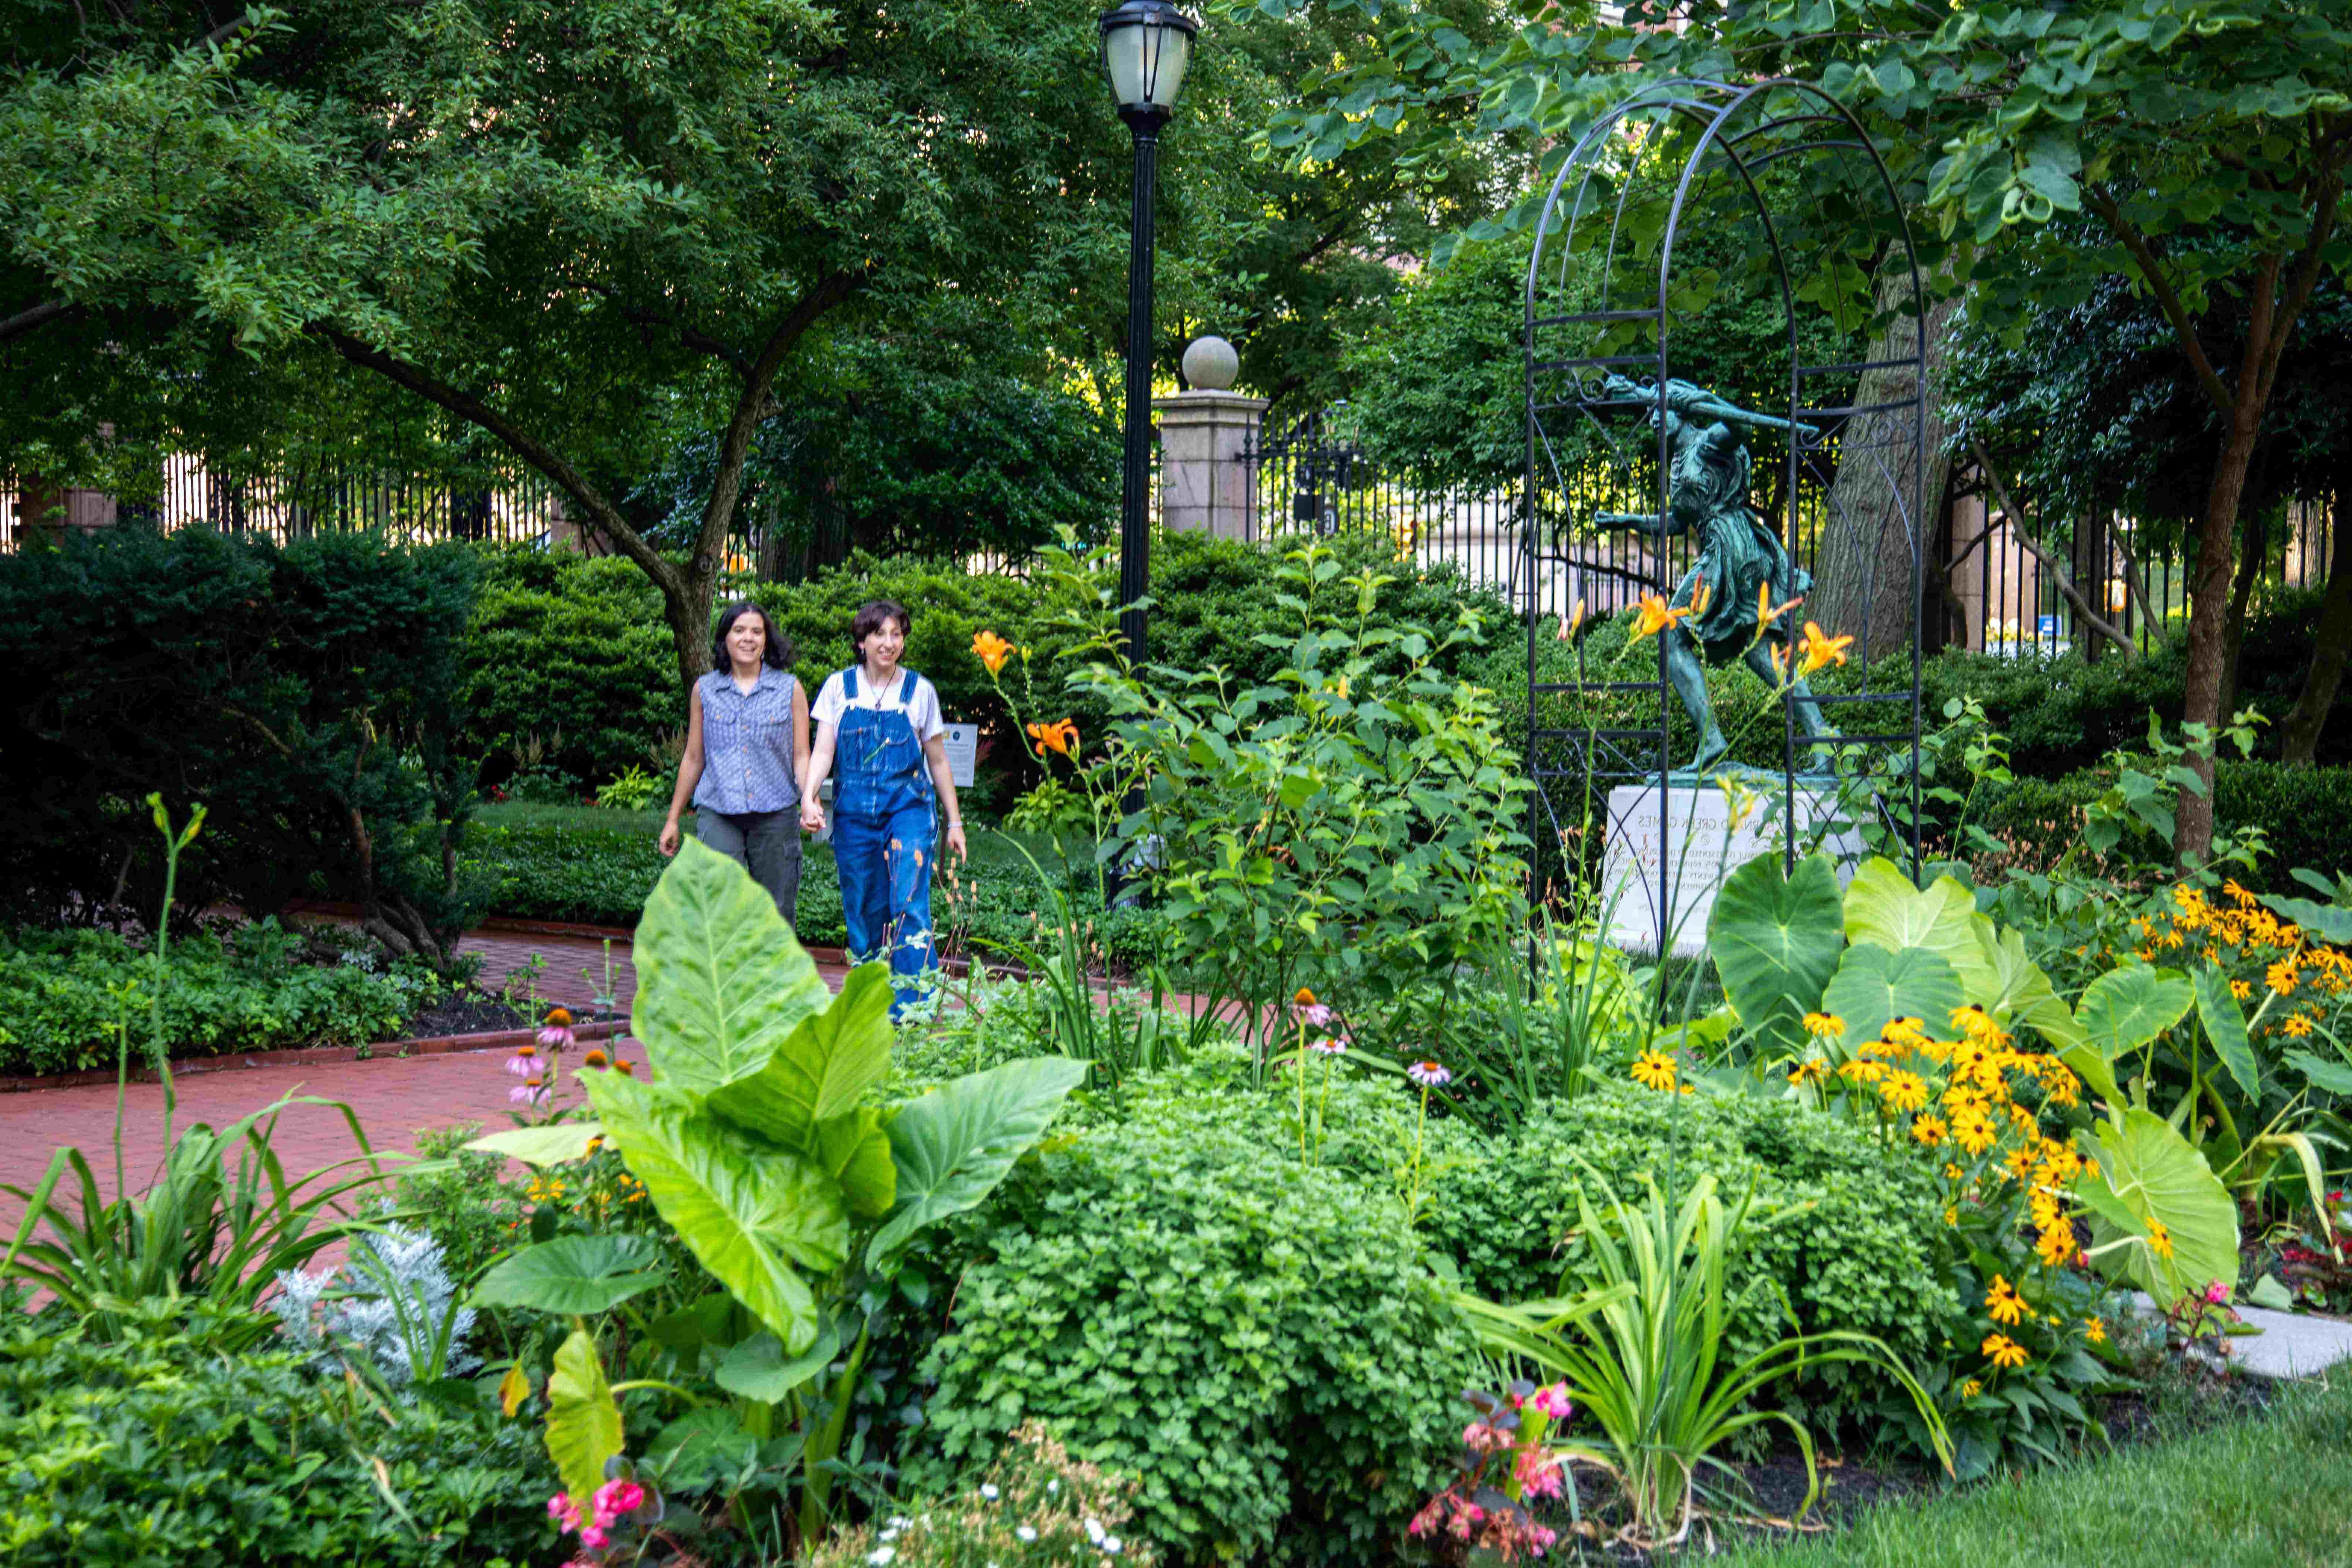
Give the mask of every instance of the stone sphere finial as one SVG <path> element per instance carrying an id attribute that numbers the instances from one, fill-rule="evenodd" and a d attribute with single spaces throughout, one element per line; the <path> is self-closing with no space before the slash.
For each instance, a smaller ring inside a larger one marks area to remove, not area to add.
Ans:
<path id="1" fill-rule="evenodd" d="M 1182 373 L 1189 386 L 1195 390 L 1226 391 L 1232 389 L 1238 374 L 1238 356 L 1232 344 L 1222 337 L 1206 335 L 1195 339 L 1186 347 L 1181 357 Z"/>

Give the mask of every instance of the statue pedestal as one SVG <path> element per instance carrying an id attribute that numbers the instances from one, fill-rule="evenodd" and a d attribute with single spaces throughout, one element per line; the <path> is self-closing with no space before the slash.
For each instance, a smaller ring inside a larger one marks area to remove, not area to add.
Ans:
<path id="1" fill-rule="evenodd" d="M 1759 855 L 1783 855 L 1790 840 L 1789 803 L 1779 777 L 1743 780 L 1759 797 L 1743 825 L 1731 827 L 1731 803 L 1717 784 L 1676 783 L 1618 785 L 1608 795 L 1603 894 L 1612 943 L 1629 951 L 1656 953 L 1662 912 L 1674 955 L 1693 958 L 1704 954 L 1708 920 L 1716 895 L 1731 872 Z M 1792 800 L 1799 854 L 1815 844 L 1832 857 L 1843 882 L 1866 850 L 1859 832 L 1851 823 L 1827 826 L 1836 817 L 1839 794 L 1835 785 L 1799 779 Z"/>

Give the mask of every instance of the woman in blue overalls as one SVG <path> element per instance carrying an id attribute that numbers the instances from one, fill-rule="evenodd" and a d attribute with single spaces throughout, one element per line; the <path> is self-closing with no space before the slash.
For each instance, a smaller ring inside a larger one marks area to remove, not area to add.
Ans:
<path id="1" fill-rule="evenodd" d="M 824 826 L 819 789 L 838 764 L 833 837 L 851 961 L 858 963 L 887 955 L 898 982 L 893 1016 L 920 994 L 917 977 L 936 967 L 929 904 L 939 811 L 945 811 L 947 850 L 960 858 L 968 852 L 944 742 L 945 729 L 935 688 L 899 663 L 912 620 L 904 605 L 878 600 L 859 607 L 850 630 L 860 662 L 828 678 L 811 710 L 817 731 L 802 801 L 802 825 L 814 833 Z"/>

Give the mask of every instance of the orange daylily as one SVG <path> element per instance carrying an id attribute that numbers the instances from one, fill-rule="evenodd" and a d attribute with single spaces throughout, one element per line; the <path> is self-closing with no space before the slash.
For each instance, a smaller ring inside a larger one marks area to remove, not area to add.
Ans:
<path id="1" fill-rule="evenodd" d="M 1777 605 L 1771 601 L 1771 585 L 1769 581 L 1759 584 L 1757 622 L 1757 636 L 1760 638 L 1773 623 L 1803 603 L 1803 596 L 1800 595 Z"/>
<path id="2" fill-rule="evenodd" d="M 1692 597 L 1686 612 L 1694 617 L 1703 617 L 1712 598 L 1712 589 L 1703 575 L 1694 578 Z"/>
<path id="3" fill-rule="evenodd" d="M 1632 639 L 1636 641 L 1672 627 L 1694 613 L 1689 606 L 1670 608 L 1663 595 L 1644 593 L 1641 599 Z"/>
<path id="4" fill-rule="evenodd" d="M 1053 751 L 1075 761 L 1078 742 L 1078 732 L 1074 721 L 1066 719 L 1050 724 L 1028 723 L 1026 730 L 1041 756 L 1045 751 Z"/>
<path id="5" fill-rule="evenodd" d="M 1561 616 L 1557 640 L 1570 640 L 1581 626 L 1586 615 L 1586 602 L 1580 596 L 1570 612 Z"/>
<path id="6" fill-rule="evenodd" d="M 1802 655 L 1800 675 L 1809 675 L 1832 663 L 1843 666 L 1847 660 L 1846 648 L 1854 640 L 1852 635 L 1833 637 L 1826 636 L 1815 622 L 1805 622 L 1800 646 Z"/>
<path id="7" fill-rule="evenodd" d="M 1013 645 L 991 630 L 983 630 L 974 635 L 971 649 L 982 661 L 992 677 L 999 674 L 1013 651 Z"/>

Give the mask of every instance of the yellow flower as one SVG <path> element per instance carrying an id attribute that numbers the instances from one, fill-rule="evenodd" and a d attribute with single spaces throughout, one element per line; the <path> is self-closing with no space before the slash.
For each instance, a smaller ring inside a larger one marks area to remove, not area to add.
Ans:
<path id="1" fill-rule="evenodd" d="M 1948 1226 L 1957 1227 L 1959 1222 L 1959 1214 L 1956 1205 L 1948 1205 L 1944 1213 L 1944 1220 Z"/>
<path id="2" fill-rule="evenodd" d="M 1924 1079 L 1913 1072 L 1897 1069 L 1879 1087 L 1884 1102 L 1895 1110 L 1915 1111 L 1924 1109 L 1927 1100 L 1927 1086 Z"/>
<path id="3" fill-rule="evenodd" d="M 1712 599 L 1712 590 L 1703 574 L 1694 578 L 1692 595 L 1686 613 L 1692 617 L 1703 617 Z"/>
<path id="4" fill-rule="evenodd" d="M 1853 640 L 1853 636 L 1832 637 L 1825 635 L 1815 622 L 1805 622 L 1800 647 L 1802 657 L 1799 673 L 1806 676 L 1832 663 L 1842 666 L 1847 662 L 1846 648 Z"/>
<path id="5" fill-rule="evenodd" d="M 1947 1125 L 1941 1118 L 1930 1114 L 1916 1117 L 1912 1126 L 1912 1136 L 1923 1145 L 1933 1147 L 1942 1143 L 1948 1134 Z"/>
<path id="6" fill-rule="evenodd" d="M 1973 1398 L 1982 1391 L 1982 1385 L 1978 1380 L 1965 1380 L 1960 1385 L 1960 1394 L 1963 1398 Z"/>
<path id="7" fill-rule="evenodd" d="M 1013 651 L 1013 645 L 991 630 L 984 630 L 974 635 L 971 645 L 971 651 L 978 656 L 992 677 L 998 675 Z"/>
<path id="8" fill-rule="evenodd" d="M 2170 1259 L 2174 1255 L 2174 1245 L 2168 1227 L 2159 1220 L 2151 1218 L 2147 1221 L 2148 1231 L 2147 1243 L 2151 1250 L 2160 1257 Z"/>
<path id="9" fill-rule="evenodd" d="M 1798 1063 L 1789 1075 L 1789 1082 L 1793 1085 L 1801 1086 L 1808 1082 L 1820 1082 L 1825 1080 L 1828 1071 L 1828 1064 L 1821 1058 L 1809 1058 Z"/>
<path id="10" fill-rule="evenodd" d="M 2286 1018 L 2282 1026 L 2283 1032 L 2292 1037 L 2305 1037 L 2312 1034 L 2314 1026 L 2311 1018 L 2300 1013 Z"/>
<path id="11" fill-rule="evenodd" d="M 1874 1084 L 1882 1080 L 1891 1069 L 1884 1063 L 1864 1058 L 1858 1058 L 1843 1064 L 1838 1070 L 1841 1075 L 1854 1082 Z"/>
<path id="12" fill-rule="evenodd" d="M 1675 1087 L 1678 1066 L 1671 1056 L 1653 1048 L 1643 1052 L 1633 1065 L 1630 1074 L 1635 1080 L 1651 1089 L 1663 1091 L 1671 1089 Z"/>
<path id="13" fill-rule="evenodd" d="M 1557 640 L 1569 641 L 1581 626 L 1586 616 L 1586 603 L 1583 597 L 1578 596 L 1570 611 L 1560 616 Z"/>
<path id="14" fill-rule="evenodd" d="M 2003 1276 L 1996 1275 L 1987 1293 L 1986 1310 L 1996 1322 L 2014 1325 L 2023 1318 L 2025 1309 L 2021 1300 Z"/>
<path id="15" fill-rule="evenodd" d="M 1809 1011 L 1803 1017 L 1802 1023 L 1807 1034 L 1818 1038 L 1827 1038 L 1841 1036 L 1845 1032 L 1845 1023 L 1838 1016 Z"/>
<path id="16" fill-rule="evenodd" d="M 1771 599 L 1771 584 L 1767 581 L 1759 584 L 1756 637 L 1761 638 L 1775 621 L 1802 604 L 1802 595 L 1775 606 Z"/>
<path id="17" fill-rule="evenodd" d="M 1970 1156 L 1981 1154 L 1997 1141 L 1998 1134 L 1989 1117 L 1978 1110 L 1955 1114 L 1952 1126 L 1953 1138 Z"/>
<path id="18" fill-rule="evenodd" d="M 2022 1366 L 2030 1359 L 2028 1352 L 2021 1345 L 2003 1334 L 1995 1333 L 1989 1336 L 1980 1346 L 1981 1352 L 1997 1367 L 2005 1368 Z"/>
<path id="19" fill-rule="evenodd" d="M 1917 1048 L 1930 1044 L 1924 1028 L 1924 1020 L 1915 1017 L 1897 1017 L 1888 1022 L 1882 1032 L 1882 1037 L 1890 1043 Z"/>
<path id="20" fill-rule="evenodd" d="M 2087 1320 L 2084 1326 L 2084 1336 L 2087 1342 L 2095 1344 L 2105 1342 L 2107 1337 L 2102 1319 L 2095 1316 Z"/>
<path id="21" fill-rule="evenodd" d="M 2004 1168 L 2011 1178 L 2022 1182 L 2026 1180 L 2038 1163 L 2038 1151 L 2028 1145 L 2012 1151 L 2003 1161 Z"/>
<path id="22" fill-rule="evenodd" d="M 2075 1255 L 2077 1244 L 2071 1222 L 2062 1217 L 2042 1232 L 2036 1246 L 2037 1255 L 2047 1267 L 2059 1267 Z"/>
<path id="23" fill-rule="evenodd" d="M 2270 989 L 2281 994 L 2290 994 L 2298 984 L 2299 975 L 2295 962 L 2290 958 L 2278 961 L 2271 964 L 2266 971 L 2266 977 Z"/>

